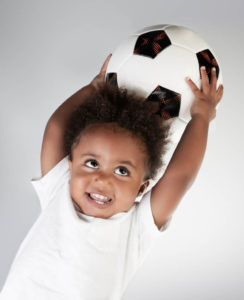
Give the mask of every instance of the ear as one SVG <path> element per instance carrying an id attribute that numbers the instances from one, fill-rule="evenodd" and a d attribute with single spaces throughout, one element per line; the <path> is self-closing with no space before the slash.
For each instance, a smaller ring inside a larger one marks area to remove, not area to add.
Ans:
<path id="1" fill-rule="evenodd" d="M 140 196 L 146 189 L 149 185 L 150 181 L 148 180 L 146 180 L 140 187 L 139 191 L 138 192 L 137 196 Z"/>

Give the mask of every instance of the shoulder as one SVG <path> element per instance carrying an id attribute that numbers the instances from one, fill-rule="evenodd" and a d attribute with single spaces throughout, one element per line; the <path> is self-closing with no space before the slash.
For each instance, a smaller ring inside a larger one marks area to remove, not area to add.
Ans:
<path id="1" fill-rule="evenodd" d="M 155 214 L 153 210 L 152 198 L 152 194 L 151 190 L 146 193 L 143 196 L 140 201 L 136 203 L 137 215 L 138 221 L 140 225 L 142 231 L 151 230 L 157 233 L 165 230 L 168 226 L 169 222 L 171 218 L 166 219 L 164 222 L 160 222 L 155 218 Z"/>
<path id="2" fill-rule="evenodd" d="M 64 184 L 66 182 L 70 179 L 70 174 L 68 162 L 68 157 L 66 156 L 61 160 L 50 170 L 43 176 L 38 177 L 40 178 L 35 178 L 31 179 L 31 183 L 36 192 L 38 197 L 40 201 L 41 207 L 42 209 L 46 207 L 50 200 Z"/>

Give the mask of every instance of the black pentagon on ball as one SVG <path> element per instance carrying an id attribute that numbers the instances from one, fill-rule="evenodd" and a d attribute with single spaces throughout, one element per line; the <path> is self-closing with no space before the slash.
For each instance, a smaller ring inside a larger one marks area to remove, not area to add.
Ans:
<path id="1" fill-rule="evenodd" d="M 139 36 L 138 37 L 135 45 L 134 52 L 135 55 L 141 55 L 149 57 L 154 58 L 162 51 L 167 47 L 171 45 L 171 42 L 165 31 L 161 30 L 156 30 L 158 31 L 153 31 L 147 32 Z"/>
<path id="2" fill-rule="evenodd" d="M 117 73 L 107 73 L 106 78 L 106 82 L 107 82 L 116 87 L 118 87 L 117 77 Z"/>
<path id="3" fill-rule="evenodd" d="M 159 102 L 159 109 L 156 113 L 160 115 L 163 119 L 169 119 L 175 117 L 179 115 L 181 100 L 181 94 L 175 92 L 171 90 L 165 88 L 158 85 L 152 93 L 147 97 L 147 101 Z"/>
<path id="4" fill-rule="evenodd" d="M 199 64 L 199 71 L 200 73 L 200 68 L 201 66 L 205 66 L 206 67 L 206 71 L 208 75 L 210 81 L 211 77 L 211 68 L 214 67 L 216 68 L 216 75 L 218 79 L 219 71 L 219 66 L 216 59 L 215 58 L 209 49 L 206 49 L 202 51 L 197 53 L 197 57 Z M 201 78 L 201 73 L 200 76 Z"/>

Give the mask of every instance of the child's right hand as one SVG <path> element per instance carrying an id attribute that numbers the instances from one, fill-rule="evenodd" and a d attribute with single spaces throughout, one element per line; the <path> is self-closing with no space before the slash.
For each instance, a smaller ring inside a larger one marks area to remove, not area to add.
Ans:
<path id="1" fill-rule="evenodd" d="M 109 54 L 109 55 L 106 59 L 98 75 L 91 81 L 90 85 L 96 89 L 98 89 L 101 84 L 104 83 L 105 77 L 107 66 L 112 55 L 113 54 Z"/>
<path id="2" fill-rule="evenodd" d="M 223 93 L 223 85 L 220 85 L 216 91 L 217 78 L 216 73 L 216 69 L 214 68 L 211 69 L 211 80 L 209 80 L 205 67 L 201 67 L 201 75 L 202 79 L 201 90 L 196 85 L 190 78 L 186 78 L 186 80 L 194 95 L 195 95 L 195 99 L 191 107 L 191 117 L 199 115 L 209 122 L 216 117 L 216 106 L 220 101 L 222 97 Z"/>

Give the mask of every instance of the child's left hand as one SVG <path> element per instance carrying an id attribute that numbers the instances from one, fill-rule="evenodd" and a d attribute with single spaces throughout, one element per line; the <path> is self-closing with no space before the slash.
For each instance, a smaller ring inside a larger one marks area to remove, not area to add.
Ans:
<path id="1" fill-rule="evenodd" d="M 201 74 L 202 80 L 201 89 L 199 89 L 193 81 L 189 78 L 186 79 L 187 82 L 192 91 L 195 96 L 195 99 L 191 107 L 191 114 L 192 118 L 197 115 L 202 116 L 205 120 L 209 122 L 216 117 L 216 106 L 220 101 L 222 97 L 223 93 L 223 85 L 220 85 L 216 91 L 217 78 L 216 73 L 216 69 L 214 68 L 211 69 L 211 80 L 209 80 L 205 67 L 201 67 Z"/>

